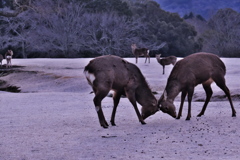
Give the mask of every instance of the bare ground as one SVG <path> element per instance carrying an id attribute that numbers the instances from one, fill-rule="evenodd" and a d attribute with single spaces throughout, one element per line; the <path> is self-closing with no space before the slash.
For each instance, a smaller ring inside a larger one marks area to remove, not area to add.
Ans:
<path id="1" fill-rule="evenodd" d="M 205 115 L 200 118 L 196 116 L 201 110 L 205 96 L 201 86 L 196 87 L 194 96 L 194 100 L 192 110 L 192 117 L 190 121 L 185 121 L 187 106 L 187 102 L 184 107 L 183 116 L 180 120 L 176 120 L 161 112 L 157 113 L 146 120 L 147 125 L 142 125 L 138 122 L 137 117 L 132 106 L 126 98 L 121 99 L 116 116 L 116 122 L 117 126 L 111 126 L 107 129 L 101 128 L 98 121 L 97 115 L 92 102 L 94 95 L 90 94 L 91 90 L 86 81 L 83 72 L 84 66 L 88 63 L 90 59 L 13 59 L 14 68 L 10 69 L 0 68 L 0 89 L 6 88 L 10 86 L 18 88 L 19 92 L 11 93 L 13 92 L 0 91 L 0 124 L 1 128 L 0 133 L 0 160 L 69 160 L 122 159 L 156 159 L 173 160 L 178 159 L 191 160 L 214 160 L 218 159 L 225 160 L 236 160 L 240 158 L 240 153 L 239 149 L 240 141 L 240 123 L 238 114 L 240 105 L 239 97 L 240 89 L 239 81 L 240 69 L 239 59 L 230 59 L 226 58 L 222 60 L 225 62 L 227 69 L 226 81 L 234 100 L 234 105 L 237 112 L 237 117 L 231 117 L 231 111 L 229 103 L 224 95 L 224 93 L 213 84 L 213 89 L 214 95 L 206 111 Z M 138 64 L 153 91 L 157 93 L 155 97 L 159 98 L 164 88 L 172 66 L 167 66 L 165 71 L 166 75 L 162 75 L 162 68 L 153 57 L 150 64 L 144 64 L 144 60 L 140 58 Z M 112 99 L 108 97 L 103 100 L 103 109 L 107 120 L 110 120 L 112 105 Z M 179 96 L 174 103 L 179 107 Z M 135 62 L 135 59 L 129 57 L 128 61 Z"/>

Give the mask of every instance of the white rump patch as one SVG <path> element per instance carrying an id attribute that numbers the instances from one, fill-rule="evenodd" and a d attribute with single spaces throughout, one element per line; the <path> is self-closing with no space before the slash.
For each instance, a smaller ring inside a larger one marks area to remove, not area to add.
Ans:
<path id="1" fill-rule="evenodd" d="M 85 72 L 85 75 L 90 84 L 91 85 L 92 85 L 94 80 L 95 80 L 95 78 L 94 74 L 88 73 L 90 72 Z"/>

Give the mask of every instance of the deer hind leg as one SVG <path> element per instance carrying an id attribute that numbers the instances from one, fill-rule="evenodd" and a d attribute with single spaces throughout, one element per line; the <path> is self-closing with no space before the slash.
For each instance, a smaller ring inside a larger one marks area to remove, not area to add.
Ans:
<path id="1" fill-rule="evenodd" d="M 120 100 L 122 94 L 120 93 L 122 92 L 115 92 L 114 96 L 113 97 L 114 105 L 111 117 L 111 121 L 110 121 L 112 125 L 112 126 L 116 126 L 115 122 L 115 118 L 116 110 Z"/>
<path id="2" fill-rule="evenodd" d="M 136 65 L 138 61 L 138 56 L 136 56 Z"/>
<path id="3" fill-rule="evenodd" d="M 182 115 L 182 110 L 185 98 L 187 94 L 187 92 L 186 91 L 182 91 L 181 98 L 181 102 L 179 110 L 178 115 L 176 119 L 180 119 L 180 118 Z"/>
<path id="4" fill-rule="evenodd" d="M 236 117 L 236 112 L 233 105 L 229 89 L 228 88 L 226 85 L 224 77 L 218 76 L 220 77 L 216 78 L 215 82 L 219 88 L 221 88 L 224 92 L 228 98 L 228 100 L 229 100 L 232 111 L 232 117 Z"/>
<path id="5" fill-rule="evenodd" d="M 146 63 L 148 58 L 149 62 L 150 64 L 150 56 L 148 55 L 146 55 L 145 63 Z"/>
<path id="6" fill-rule="evenodd" d="M 203 84 L 203 88 L 204 88 L 206 94 L 206 98 L 205 102 L 201 111 L 197 116 L 200 117 L 203 115 L 204 115 L 205 111 L 210 100 L 212 96 L 213 92 L 210 85 L 211 85 L 211 83 L 209 84 Z"/>
<path id="7" fill-rule="evenodd" d="M 108 124 L 106 120 L 105 119 L 102 109 L 101 105 L 101 101 L 106 97 L 109 91 L 107 90 L 103 90 L 95 92 L 95 96 L 93 100 L 94 102 L 95 108 L 97 112 L 100 124 L 103 128 L 108 128 Z"/>
<path id="8" fill-rule="evenodd" d="M 134 89 L 125 89 L 125 91 L 126 95 L 133 106 L 140 122 L 142 123 L 140 124 L 146 124 L 143 119 L 143 118 L 140 113 L 138 109 L 135 96 L 135 92 Z"/>
<path id="9" fill-rule="evenodd" d="M 163 65 L 163 76 L 165 72 L 165 65 Z"/>

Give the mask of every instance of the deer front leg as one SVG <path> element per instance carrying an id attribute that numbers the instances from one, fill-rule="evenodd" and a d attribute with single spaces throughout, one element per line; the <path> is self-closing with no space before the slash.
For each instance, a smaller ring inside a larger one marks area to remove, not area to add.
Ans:
<path id="1" fill-rule="evenodd" d="M 182 91 L 181 98 L 181 102 L 179 110 L 178 115 L 176 119 L 180 119 L 181 115 L 182 117 L 182 112 L 183 106 L 187 92 L 186 91 Z"/>
<path id="2" fill-rule="evenodd" d="M 140 113 L 137 106 L 136 102 L 135 93 L 134 89 L 126 89 L 125 91 L 126 95 L 133 106 L 140 122 L 142 123 L 140 124 L 146 124 L 143 119 L 143 118 Z"/>

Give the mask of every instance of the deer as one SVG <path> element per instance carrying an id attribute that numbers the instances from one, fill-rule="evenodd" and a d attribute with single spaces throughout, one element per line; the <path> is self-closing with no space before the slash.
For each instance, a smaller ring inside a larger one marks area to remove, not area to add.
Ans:
<path id="1" fill-rule="evenodd" d="M 177 62 L 173 68 L 168 78 L 166 86 L 164 91 L 158 102 L 161 111 L 168 114 L 174 118 L 178 119 L 182 116 L 182 112 L 184 101 L 187 94 L 188 96 L 188 111 L 187 115 L 186 120 L 190 120 L 191 116 L 191 104 L 192 98 L 194 91 L 195 85 L 202 84 L 206 94 L 205 102 L 201 111 L 197 116 L 200 117 L 204 114 L 213 92 L 211 86 L 211 82 L 215 82 L 218 87 L 223 90 L 229 100 L 232 112 L 232 117 L 236 117 L 236 112 L 234 108 L 228 87 L 226 85 L 225 79 L 224 77 L 226 73 L 226 69 L 225 65 L 217 55 L 210 53 L 200 52 L 192 54 Z M 177 116 L 176 114 L 176 109 L 173 103 L 174 99 L 181 91 L 181 101 L 179 111 Z"/>
<path id="2" fill-rule="evenodd" d="M 143 121 L 151 115 L 155 114 L 159 109 L 157 105 L 157 100 L 151 91 L 148 84 L 145 79 L 139 68 L 135 65 L 117 56 L 111 55 L 105 55 L 96 58 L 92 60 L 85 66 L 84 73 L 89 85 L 91 86 L 95 95 L 93 99 L 94 104 L 97 112 L 100 125 L 104 128 L 108 128 L 109 125 L 105 119 L 101 105 L 101 101 L 107 96 L 110 90 L 114 91 L 113 98 L 113 104 L 114 104 L 112 112 L 110 121 L 112 126 L 115 126 L 115 118 L 116 110 L 120 100 L 121 95 L 125 95 L 133 106 L 137 115 L 138 119 L 142 124 L 147 124 Z M 141 115 L 137 106 L 137 102 L 142 106 L 141 111 Z"/>
<path id="3" fill-rule="evenodd" d="M 135 55 L 136 59 L 136 64 L 138 61 L 138 57 L 141 56 L 145 56 L 146 57 L 145 64 L 146 62 L 148 57 L 149 61 L 150 64 L 150 58 L 149 54 L 150 50 L 146 48 L 137 48 L 136 44 L 132 44 L 131 47 L 132 49 L 132 53 Z"/>
<path id="4" fill-rule="evenodd" d="M 162 65 L 163 69 L 163 75 L 165 72 L 165 65 L 171 65 L 169 64 L 175 65 L 176 61 L 177 61 L 177 57 L 173 56 L 169 56 L 164 58 L 160 58 L 161 54 L 156 54 L 156 58 L 159 64 Z"/>
<path id="5" fill-rule="evenodd" d="M 7 68 L 11 67 L 12 65 L 11 60 L 13 55 L 13 51 L 12 50 L 8 50 L 5 54 L 5 58 L 7 62 L 6 67 Z"/>
<path id="6" fill-rule="evenodd" d="M 1 66 L 2 68 L 2 63 L 3 57 L 1 53 L 0 56 L 0 60 Z"/>

